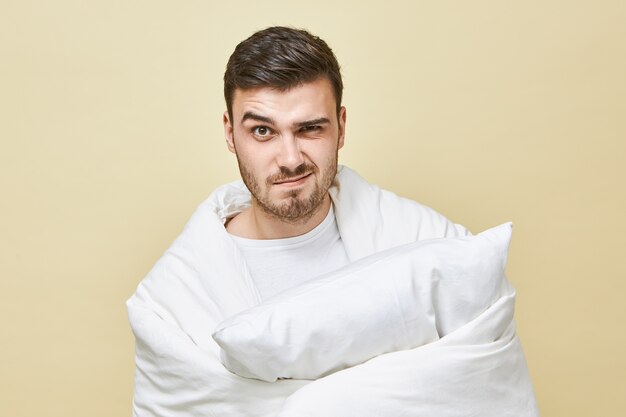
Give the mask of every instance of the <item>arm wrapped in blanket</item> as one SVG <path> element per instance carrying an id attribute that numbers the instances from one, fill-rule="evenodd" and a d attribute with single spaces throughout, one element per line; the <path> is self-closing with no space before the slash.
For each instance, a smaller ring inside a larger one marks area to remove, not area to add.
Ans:
<path id="1" fill-rule="evenodd" d="M 512 225 L 504 224 L 475 236 L 421 241 L 368 257 L 348 267 L 280 295 L 256 307 L 242 312 L 219 324 L 213 338 L 222 346 L 221 360 L 231 371 L 250 377 L 271 381 L 281 378 L 303 378 L 316 379 L 287 397 L 278 417 L 409 417 L 422 416 L 455 417 L 477 416 L 486 417 L 535 417 L 539 415 L 526 365 L 513 320 L 515 291 L 506 280 L 504 273 Z"/>

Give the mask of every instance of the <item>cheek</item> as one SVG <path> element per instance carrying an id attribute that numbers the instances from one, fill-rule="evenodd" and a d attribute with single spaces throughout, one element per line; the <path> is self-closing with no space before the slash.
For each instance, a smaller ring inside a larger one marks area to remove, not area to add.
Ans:
<path id="1" fill-rule="evenodd" d="M 337 150 L 337 144 L 329 140 L 324 140 L 326 141 L 315 143 L 316 146 L 312 146 L 306 150 L 307 155 L 318 165 L 324 165 L 329 158 L 334 158 L 336 154 Z"/>
<path id="2" fill-rule="evenodd" d="M 265 146 L 268 144 L 261 144 L 254 142 L 256 143 L 251 143 L 241 144 L 236 147 L 239 160 L 245 164 L 248 170 L 253 172 L 259 176 L 267 176 L 272 169 L 273 157 L 271 146 Z"/>

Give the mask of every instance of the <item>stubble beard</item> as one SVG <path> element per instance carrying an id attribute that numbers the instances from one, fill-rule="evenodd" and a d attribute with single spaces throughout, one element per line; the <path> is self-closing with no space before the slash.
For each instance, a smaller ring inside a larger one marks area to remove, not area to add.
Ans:
<path id="1" fill-rule="evenodd" d="M 318 167 L 310 164 L 304 163 L 293 170 L 281 167 L 280 172 L 270 175 L 265 181 L 265 192 L 261 187 L 254 175 L 247 169 L 245 164 L 237 157 L 239 169 L 243 182 L 251 193 L 253 201 L 268 215 L 285 222 L 294 224 L 306 222 L 320 209 L 329 189 L 335 182 L 338 160 L 338 150 L 330 157 L 322 169 L 320 182 L 315 181 L 315 187 L 309 196 L 305 198 L 298 197 L 304 190 L 292 190 L 284 200 L 279 203 L 273 202 L 269 196 L 269 191 L 276 181 L 297 177 L 309 172 L 319 177 L 320 173 Z"/>

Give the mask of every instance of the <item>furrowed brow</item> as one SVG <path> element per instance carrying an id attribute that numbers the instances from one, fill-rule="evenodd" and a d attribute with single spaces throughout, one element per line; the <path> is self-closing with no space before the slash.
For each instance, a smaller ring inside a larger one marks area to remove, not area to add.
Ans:
<path id="1" fill-rule="evenodd" d="M 331 122 L 330 121 L 329 119 L 325 117 L 320 117 L 322 118 L 313 119 L 301 122 L 296 123 L 295 126 L 297 127 L 301 127 L 315 125 L 327 124 Z"/>
<path id="2" fill-rule="evenodd" d="M 242 124 L 247 120 L 255 120 L 261 122 L 262 122 L 273 125 L 275 124 L 273 120 L 271 118 L 264 116 L 251 112 L 247 111 L 249 112 L 245 112 L 242 118 L 241 122 Z"/>

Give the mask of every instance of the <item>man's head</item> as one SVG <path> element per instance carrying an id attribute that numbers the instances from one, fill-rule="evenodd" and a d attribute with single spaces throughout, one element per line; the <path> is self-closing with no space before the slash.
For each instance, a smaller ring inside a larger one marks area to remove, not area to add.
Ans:
<path id="1" fill-rule="evenodd" d="M 224 79 L 227 110 L 224 115 L 225 134 L 229 150 L 236 154 L 242 178 L 253 196 L 253 206 L 276 218 L 295 223 L 307 221 L 328 201 L 328 191 L 336 174 L 338 149 L 343 146 L 346 114 L 341 104 L 342 83 L 338 64 L 333 54 L 324 41 L 302 30 L 276 27 L 258 32 L 238 45 L 229 61 Z"/>
<path id="2" fill-rule="evenodd" d="M 224 77 L 224 93 L 228 112 L 232 120 L 232 111 L 233 95 L 237 89 L 244 90 L 261 87 L 268 87 L 281 91 L 285 91 L 295 86 L 321 78 L 325 78 L 330 81 L 335 97 L 337 114 L 339 114 L 342 99 L 343 85 L 339 65 L 332 51 L 325 41 L 307 31 L 284 27 L 271 27 L 257 32 L 237 45 L 235 50 L 229 59 Z"/>

